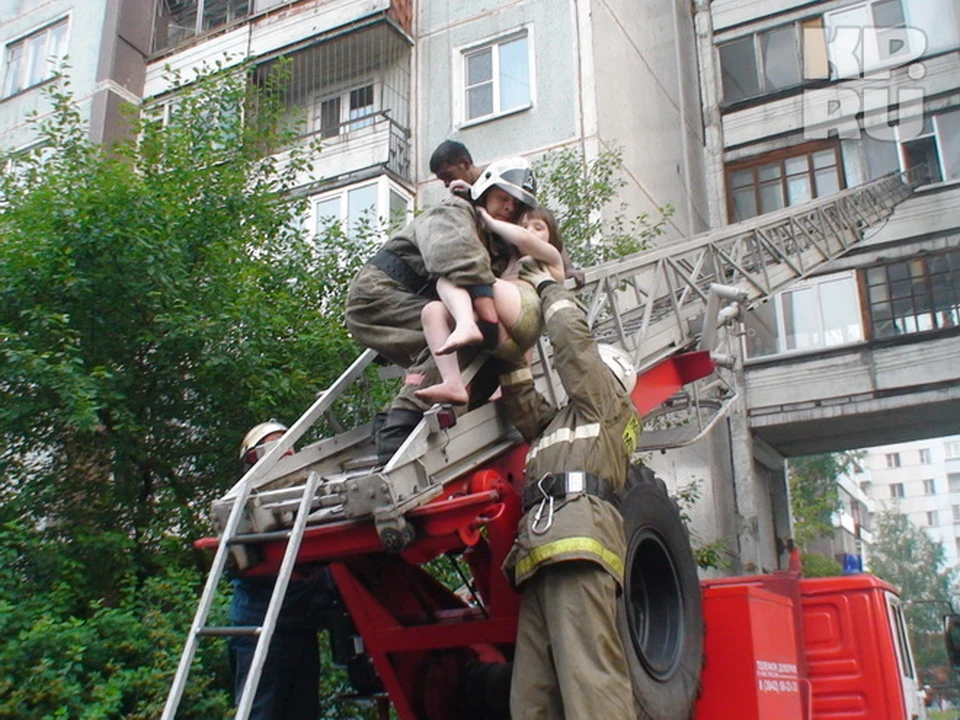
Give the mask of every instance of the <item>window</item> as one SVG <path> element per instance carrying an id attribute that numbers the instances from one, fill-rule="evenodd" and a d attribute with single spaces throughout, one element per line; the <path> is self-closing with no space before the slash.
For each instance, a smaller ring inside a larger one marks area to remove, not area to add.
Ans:
<path id="1" fill-rule="evenodd" d="M 886 467 L 889 468 L 897 468 L 901 466 L 901 462 L 899 453 L 889 453 L 885 455 Z"/>
<path id="2" fill-rule="evenodd" d="M 960 523 L 960 505 L 953 504 L 952 507 L 952 517 L 954 523 Z"/>
<path id="3" fill-rule="evenodd" d="M 923 482 L 924 495 L 932 495 L 936 494 L 935 483 L 934 479 L 924 479 Z"/>
<path id="4" fill-rule="evenodd" d="M 905 32 L 907 25 L 901 0 L 872 0 L 825 14 L 824 19 L 831 40 L 829 48 L 830 61 L 835 79 L 856 78 L 874 71 L 907 62 L 918 55 L 910 47 L 912 32 Z"/>
<path id="5" fill-rule="evenodd" d="M 947 441 L 944 445 L 946 459 L 955 459 L 960 458 L 960 441 Z M 956 475 L 957 478 L 960 478 L 960 475 Z"/>
<path id="6" fill-rule="evenodd" d="M 376 110 L 375 99 L 375 88 L 373 82 L 335 95 L 318 99 L 314 106 L 313 130 L 320 133 L 321 138 L 329 138 L 374 124 Z"/>
<path id="7" fill-rule="evenodd" d="M 410 200 L 383 177 L 373 182 L 337 190 L 318 197 L 313 202 L 313 229 L 316 236 L 322 237 L 331 225 L 340 225 L 348 235 L 354 236 L 368 229 L 376 232 L 405 223 L 409 212 Z"/>
<path id="8" fill-rule="evenodd" d="M 66 20 L 62 20 L 41 30 L 7 45 L 6 58 L 6 72 L 4 84 L 4 97 L 8 97 L 40 83 L 52 77 L 66 53 L 68 24 Z"/>
<path id="9" fill-rule="evenodd" d="M 768 154 L 760 161 L 751 161 L 730 166 L 727 171 L 730 205 L 728 209 L 731 219 L 735 222 L 779 209 L 836 193 L 845 186 L 841 166 L 838 146 L 834 143 L 820 143 L 800 149 L 794 148 L 774 159 Z"/>
<path id="10" fill-rule="evenodd" d="M 463 55 L 464 120 L 471 121 L 491 117 L 529 107 L 532 99 L 528 33 L 524 33 L 506 38 L 482 47 L 466 50 Z"/>
<path id="11" fill-rule="evenodd" d="M 890 140 L 871 137 L 869 128 L 862 136 L 862 145 L 868 179 L 875 179 L 892 171 L 910 169 L 922 164 L 926 166 L 929 182 L 933 183 L 960 178 L 960 108 L 950 111 L 915 119 L 909 119 L 893 127 L 881 126 L 881 135 L 893 134 Z"/>
<path id="12" fill-rule="evenodd" d="M 931 454 L 929 449 L 922 448 L 918 450 L 920 464 L 931 464 Z"/>
<path id="13" fill-rule="evenodd" d="M 890 494 L 891 498 L 904 498 L 904 487 L 903 483 L 895 483 L 890 485 Z"/>
<path id="14" fill-rule="evenodd" d="M 871 267 L 860 271 L 865 293 L 872 339 L 879 339 L 960 326 L 960 250 L 955 249 L 948 251 Z"/>
<path id="15" fill-rule="evenodd" d="M 779 26 L 763 32 L 736 39 L 718 46 L 724 103 L 731 104 L 746 99 L 801 85 L 805 80 L 828 78 L 826 46 L 821 17 Z"/>
<path id="16" fill-rule="evenodd" d="M 938 526 L 938 511 L 934 510 L 926 512 L 927 526 Z"/>
<path id="17" fill-rule="evenodd" d="M 156 16 L 152 48 L 156 52 L 176 45 L 198 35 L 231 23 L 249 15 L 251 0 L 156 0 Z"/>
<path id="18" fill-rule="evenodd" d="M 960 493 L 960 474 L 956 473 L 946 475 L 947 479 L 950 493 Z"/>
<path id="19" fill-rule="evenodd" d="M 793 289 L 778 294 L 770 301 L 751 310 L 745 317 L 747 357 L 754 358 L 796 351 L 812 350 L 863 341 L 863 336 L 856 279 L 852 273 L 812 279 L 796 285 Z"/>

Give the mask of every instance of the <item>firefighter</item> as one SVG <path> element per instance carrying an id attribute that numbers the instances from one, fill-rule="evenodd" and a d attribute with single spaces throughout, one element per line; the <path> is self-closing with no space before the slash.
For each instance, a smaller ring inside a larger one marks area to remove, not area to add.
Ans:
<path id="1" fill-rule="evenodd" d="M 446 140 L 436 147 L 431 155 L 429 163 L 430 169 L 446 187 L 450 187 L 455 180 L 460 180 L 472 186 L 483 172 L 483 168 L 474 164 L 471 154 L 466 146 L 458 141 Z M 575 266 L 566 249 L 561 246 L 561 254 L 566 278 L 574 280 L 575 285 L 578 289 L 583 287 L 585 283 L 585 275 L 583 271 Z"/>
<path id="2" fill-rule="evenodd" d="M 385 243 L 350 283 L 344 321 L 355 340 L 407 370 L 403 387 L 391 405 L 376 435 L 377 450 L 381 463 L 389 459 L 431 405 L 413 395 L 417 389 L 441 382 L 424 336 L 420 313 L 425 305 L 436 298 L 431 286 L 439 275 L 448 278 L 454 285 L 469 290 L 488 347 L 496 344 L 498 329 L 492 284 L 508 265 L 509 247 L 483 229 L 472 201 L 452 195 L 438 206 L 423 213 Z M 507 158 L 491 164 L 472 187 L 473 200 L 498 219 L 512 221 L 524 206 L 535 207 L 536 182 L 529 165 L 523 158 Z"/>
<path id="3" fill-rule="evenodd" d="M 501 376 L 504 404 L 510 418 L 529 443 L 523 499 L 524 515 L 518 527 L 518 536 L 503 566 L 508 578 L 522 591 L 510 700 L 512 720 L 602 718 L 606 720 L 635 719 L 632 688 L 616 623 L 616 601 L 623 582 L 625 546 L 622 517 L 617 509 L 615 493 L 622 489 L 641 426 L 629 395 L 636 382 L 636 371 L 628 355 L 612 346 L 598 344 L 589 331 L 584 313 L 572 296 L 539 265 L 521 273 L 540 293 L 546 330 L 554 350 L 553 361 L 569 399 L 559 410 L 536 391 L 530 369 L 522 368 Z"/>
<path id="4" fill-rule="evenodd" d="M 250 715 L 250 720 L 317 720 L 319 716 L 319 688 L 320 668 L 318 632 L 323 629 L 329 628 L 341 605 L 339 594 L 326 566 L 299 568 L 289 582 Z M 247 578 L 238 576 L 232 580 L 233 594 L 228 614 L 231 624 L 239 626 L 261 626 L 271 598 L 276 576 Z M 288 429 L 282 424 L 272 420 L 257 425 L 248 431 L 241 444 L 239 457 L 246 470 L 252 467 L 269 446 L 281 437 Z M 234 680 L 235 701 L 239 701 L 253 658 L 258 637 L 251 635 L 229 637 L 228 650 L 231 670 Z"/>

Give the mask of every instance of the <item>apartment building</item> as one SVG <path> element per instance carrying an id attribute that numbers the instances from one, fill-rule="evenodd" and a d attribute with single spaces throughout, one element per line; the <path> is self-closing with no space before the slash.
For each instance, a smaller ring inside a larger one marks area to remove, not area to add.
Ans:
<path id="1" fill-rule="evenodd" d="M 97 140 L 108 141 L 123 131 L 117 106 L 126 99 L 161 118 L 177 104 L 171 69 L 188 79 L 195 69 L 218 62 L 226 68 L 252 62 L 251 82 L 260 82 L 284 58 L 292 68 L 284 97 L 301 142 L 316 140 L 323 146 L 298 191 L 311 199 L 305 227 L 315 230 L 334 219 L 351 227 L 367 211 L 385 219 L 431 204 L 446 191 L 428 172 L 429 153 L 445 138 L 465 142 L 479 165 L 515 153 L 531 158 L 569 146 L 591 155 L 608 146 L 623 148 L 625 186 L 620 198 L 634 214 L 670 203 L 676 209 L 661 244 L 839 192 L 896 170 L 925 166 L 929 181 L 882 226 L 871 230 L 859 249 L 754 310 L 746 320 L 740 407 L 695 445 L 646 458 L 676 486 L 699 483 L 703 498 L 691 512 L 700 539 L 728 538 L 732 571 L 775 568 L 782 563 L 777 541 L 790 535 L 783 457 L 911 439 L 958 426 L 960 398 L 951 386 L 960 307 L 960 16 L 955 0 L 695 0 L 496 0 L 484 3 L 394 0 L 20 0 L 0 11 L 4 90 L 0 103 L 0 146 L 15 150 L 34 142 L 22 119 L 28 110 L 44 111 L 40 90 L 60 58 L 68 56 L 73 84 Z M 902 406 L 896 420 L 870 403 L 893 396 L 887 379 L 895 378 L 900 398 L 922 391 L 933 393 L 922 411 Z M 797 382 L 798 377 L 832 378 L 827 369 L 873 367 L 874 375 L 839 376 L 828 386 Z M 842 408 L 835 422 L 779 419 L 809 412 L 809 406 Z"/>
<path id="2" fill-rule="evenodd" d="M 0 9 L 0 40 L 3 44 L 2 87 L 0 98 L 0 145 L 5 151 L 26 149 L 36 142 L 36 136 L 26 119 L 33 111 L 42 115 L 49 110 L 42 90 L 65 61 L 70 76 L 73 92 L 82 112 L 90 121 L 91 140 L 108 144 L 123 136 L 126 131 L 120 107 L 123 103 L 139 104 L 142 97 L 147 58 L 149 54 L 152 11 L 150 3 L 119 0 L 6 0 Z"/>
<path id="3" fill-rule="evenodd" d="M 915 526 L 923 528 L 931 539 L 943 545 L 947 567 L 960 567 L 960 434 L 874 447 L 867 450 L 863 463 L 863 473 L 855 477 L 863 491 L 871 498 L 877 511 L 890 509 L 905 514 Z"/>

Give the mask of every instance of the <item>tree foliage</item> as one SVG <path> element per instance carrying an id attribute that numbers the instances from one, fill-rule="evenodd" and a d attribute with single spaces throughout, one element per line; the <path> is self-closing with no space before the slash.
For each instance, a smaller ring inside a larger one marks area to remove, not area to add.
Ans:
<path id="1" fill-rule="evenodd" d="M 166 124 L 133 120 L 138 140 L 107 150 L 91 143 L 65 77 L 49 86 L 50 114 L 33 120 L 41 142 L 33 152 L 6 158 L 0 178 L 0 425 L 5 441 L 0 453 L 0 522 L 6 523 L 5 542 L 22 535 L 15 561 L 3 565 L 4 632 L 0 655 L 5 674 L 3 717 L 151 717 L 167 691 L 202 576 L 188 541 L 209 533 L 208 504 L 237 478 L 236 447 L 245 429 L 268 417 L 294 420 L 359 352 L 341 325 L 346 281 L 368 254 L 369 238 L 330 237 L 341 253 L 323 252 L 294 222 L 304 208 L 290 191 L 303 180 L 307 147 L 298 150 L 285 127 L 283 106 L 271 82 L 254 89 L 242 72 L 213 72 L 180 89 Z M 191 677 L 200 690 L 187 699 L 186 717 L 222 716 L 225 698 L 221 655 L 205 655 Z M 345 411 L 360 417 L 368 410 L 356 395 L 347 401 Z"/>
<path id="2" fill-rule="evenodd" d="M 538 199 L 555 211 L 564 245 L 575 263 L 582 267 L 587 267 L 643 250 L 651 239 L 663 234 L 666 221 L 674 212 L 670 205 L 658 208 L 655 218 L 644 212 L 629 218 L 625 202 L 617 201 L 618 192 L 627 185 L 623 175 L 622 151 L 616 147 L 603 150 L 591 159 L 585 158 L 581 150 L 573 147 L 552 151 L 534 164 L 539 184 Z"/>
<path id="3" fill-rule="evenodd" d="M 908 517 L 895 509 L 889 509 L 877 515 L 875 543 L 871 547 L 869 562 L 870 571 L 899 588 L 903 601 L 916 661 L 924 681 L 937 686 L 936 678 L 950 678 L 952 674 L 947 665 L 942 632 L 942 616 L 949 612 L 956 595 L 956 572 L 946 567 L 945 552 L 941 544 L 932 540 L 924 530 L 911 523 Z"/>
<path id="4" fill-rule="evenodd" d="M 796 458 L 790 459 L 788 480 L 794 528 L 794 541 L 802 548 L 815 539 L 822 537 L 833 537 L 832 515 L 841 507 L 837 483 L 838 479 L 855 468 L 859 459 L 858 453 L 846 452 Z"/>

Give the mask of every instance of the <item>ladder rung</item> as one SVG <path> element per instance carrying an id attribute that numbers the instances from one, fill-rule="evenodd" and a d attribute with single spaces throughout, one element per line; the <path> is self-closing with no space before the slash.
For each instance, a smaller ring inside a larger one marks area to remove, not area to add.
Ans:
<path id="1" fill-rule="evenodd" d="M 197 632 L 198 636 L 254 636 L 259 635 L 262 630 L 262 626 L 224 626 L 218 627 L 213 626 L 200 628 Z"/>
<path id="2" fill-rule="evenodd" d="M 270 532 L 256 533 L 252 533 L 237 535 L 226 541 L 228 545 L 241 545 L 254 543 L 288 539 L 291 534 L 291 530 L 279 530 Z"/>

